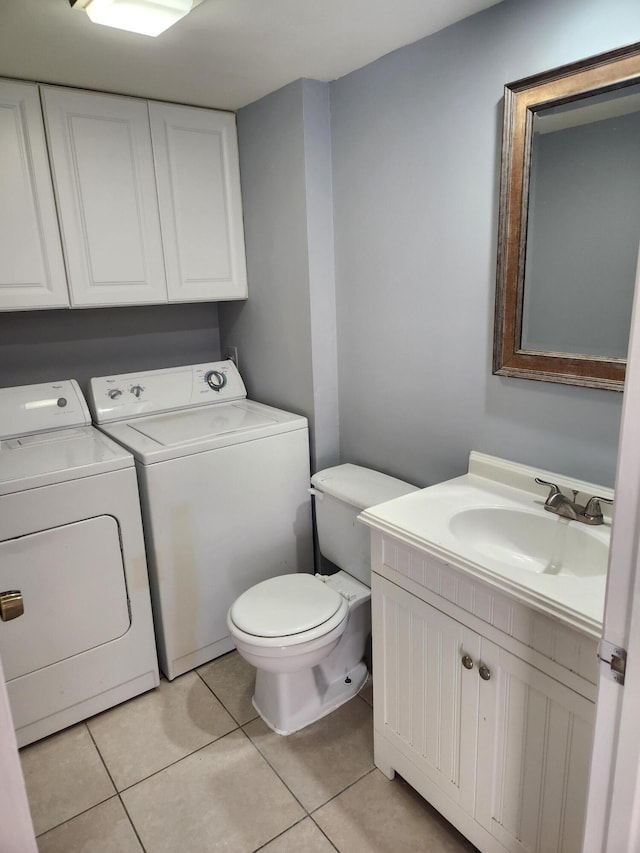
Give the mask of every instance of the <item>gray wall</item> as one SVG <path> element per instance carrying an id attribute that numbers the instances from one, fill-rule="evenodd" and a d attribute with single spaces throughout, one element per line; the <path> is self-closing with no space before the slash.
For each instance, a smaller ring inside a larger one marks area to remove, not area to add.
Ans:
<path id="1" fill-rule="evenodd" d="M 248 302 L 220 305 L 220 324 L 223 352 L 226 345 L 238 346 L 240 367 L 250 397 L 307 416 L 310 422 L 311 456 L 313 470 L 335 463 L 338 457 L 338 427 L 335 298 L 333 247 L 329 105 L 327 85 L 313 81 L 298 81 L 239 111 L 237 118 L 249 289 Z"/>
<path id="2" fill-rule="evenodd" d="M 522 334 L 522 346 L 527 349 L 599 355 L 626 359 L 640 234 L 640 112 L 534 135 L 530 186 Z"/>
<path id="3" fill-rule="evenodd" d="M 140 371 L 216 360 L 220 358 L 217 305 L 209 303 L 182 305 L 0 313 L 0 387 L 4 387 L 74 378 L 85 390 L 89 378 L 108 374 Z"/>
<path id="4" fill-rule="evenodd" d="M 470 448 L 608 485 L 614 480 L 622 396 L 613 392 L 491 376 L 491 359 L 503 85 L 507 82 L 631 42 L 640 38 L 640 5 L 634 0 L 508 0 L 332 83 L 331 110 L 340 404 L 340 446 L 342 459 L 376 467 L 423 485 L 464 473 Z"/>

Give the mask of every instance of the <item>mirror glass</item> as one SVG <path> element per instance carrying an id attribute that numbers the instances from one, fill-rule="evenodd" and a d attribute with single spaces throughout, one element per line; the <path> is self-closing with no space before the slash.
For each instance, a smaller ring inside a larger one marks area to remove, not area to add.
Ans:
<path id="1" fill-rule="evenodd" d="M 506 86 L 503 146 L 494 373 L 621 390 L 623 385 L 640 236 L 640 61 L 637 45 Z"/>

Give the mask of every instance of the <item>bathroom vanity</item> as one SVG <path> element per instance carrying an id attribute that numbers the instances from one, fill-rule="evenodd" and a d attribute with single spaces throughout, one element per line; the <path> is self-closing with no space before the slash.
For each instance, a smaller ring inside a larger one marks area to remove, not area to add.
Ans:
<path id="1" fill-rule="evenodd" d="M 566 493 L 578 488 L 578 502 L 594 495 L 611 498 L 612 491 L 472 452 L 467 475 L 366 510 L 359 518 L 371 528 L 375 764 L 391 779 L 396 770 L 484 853 L 581 851 L 593 731 L 598 670 L 597 645 L 601 633 L 610 528 L 606 510 L 601 524 L 589 525 L 544 511 L 548 488 L 535 483 L 535 476 L 555 482 Z"/>

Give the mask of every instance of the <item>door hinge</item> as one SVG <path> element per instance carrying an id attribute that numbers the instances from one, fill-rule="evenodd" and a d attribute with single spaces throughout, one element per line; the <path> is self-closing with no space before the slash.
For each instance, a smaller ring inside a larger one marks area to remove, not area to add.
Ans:
<path id="1" fill-rule="evenodd" d="M 601 663 L 606 665 L 601 669 L 610 679 L 621 685 L 624 685 L 627 655 L 627 650 L 605 640 L 601 640 L 598 645 L 598 657 Z"/>

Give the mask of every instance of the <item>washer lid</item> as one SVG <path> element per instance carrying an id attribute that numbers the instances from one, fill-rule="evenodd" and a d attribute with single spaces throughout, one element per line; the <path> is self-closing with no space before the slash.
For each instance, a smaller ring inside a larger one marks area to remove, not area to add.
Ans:
<path id="1" fill-rule="evenodd" d="M 276 424 L 276 420 L 262 413 L 251 411 L 246 405 L 230 403 L 226 405 L 211 406 L 172 413 L 163 414 L 131 422 L 132 429 L 163 446 L 172 446 L 199 441 L 214 436 Z"/>
<path id="2" fill-rule="evenodd" d="M 190 409 L 101 425 L 100 429 L 132 452 L 138 461 L 145 466 L 198 453 L 207 452 L 287 433 L 308 429 L 307 418 L 244 399 L 232 402 Z"/>
<path id="3" fill-rule="evenodd" d="M 248 634 L 261 637 L 271 637 L 295 635 L 313 629 L 330 619 L 339 609 L 343 600 L 339 594 L 310 574 L 301 573 L 280 576 L 269 579 L 254 586 L 241 595 L 230 608 L 230 618 L 238 628 Z"/>

